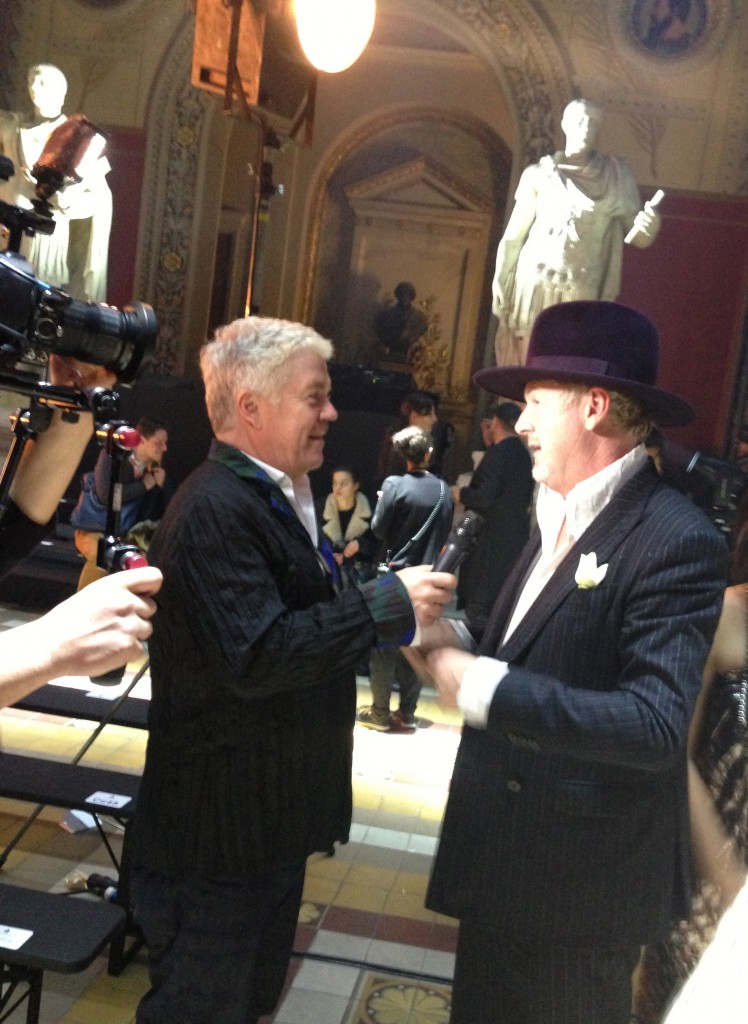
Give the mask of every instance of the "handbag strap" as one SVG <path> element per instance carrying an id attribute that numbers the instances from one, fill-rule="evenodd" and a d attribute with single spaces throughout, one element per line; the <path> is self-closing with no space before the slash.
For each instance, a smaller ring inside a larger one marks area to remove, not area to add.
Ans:
<path id="1" fill-rule="evenodd" d="M 399 559 L 415 544 L 424 536 L 432 524 L 439 510 L 443 503 L 446 492 L 446 486 L 443 480 L 440 479 L 440 493 L 438 501 L 427 519 L 415 535 L 393 556 L 388 560 L 390 563 Z"/>

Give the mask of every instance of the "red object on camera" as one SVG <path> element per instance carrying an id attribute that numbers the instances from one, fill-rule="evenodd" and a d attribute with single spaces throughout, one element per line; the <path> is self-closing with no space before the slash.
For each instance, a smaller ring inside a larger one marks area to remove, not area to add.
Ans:
<path id="1" fill-rule="evenodd" d="M 134 552 L 126 552 L 121 559 L 121 569 L 126 570 L 140 568 L 148 566 L 148 562 L 144 555 Z"/>

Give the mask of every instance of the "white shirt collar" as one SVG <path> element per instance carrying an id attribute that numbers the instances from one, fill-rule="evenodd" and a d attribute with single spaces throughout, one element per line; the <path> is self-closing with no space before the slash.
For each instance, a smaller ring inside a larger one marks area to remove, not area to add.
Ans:
<path id="1" fill-rule="evenodd" d="M 542 540 L 542 551 L 544 556 L 553 551 L 562 525 L 565 519 L 569 544 L 576 541 L 611 500 L 616 491 L 642 468 L 649 456 L 643 444 L 639 444 L 621 458 L 575 486 L 565 498 L 560 494 L 551 490 L 544 484 L 540 486 L 537 499 L 536 514 Z"/>
<path id="2" fill-rule="evenodd" d="M 307 474 L 294 484 L 289 475 L 245 452 L 241 452 L 248 458 L 264 470 L 274 483 L 276 483 L 288 500 L 310 537 L 316 549 L 318 541 L 318 529 L 316 515 L 310 481 Z"/>

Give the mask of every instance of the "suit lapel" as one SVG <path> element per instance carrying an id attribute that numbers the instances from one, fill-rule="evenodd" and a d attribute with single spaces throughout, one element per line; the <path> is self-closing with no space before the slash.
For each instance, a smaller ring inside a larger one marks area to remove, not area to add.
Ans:
<path id="1" fill-rule="evenodd" d="M 606 564 L 638 524 L 647 502 L 659 479 L 653 468 L 647 466 L 626 483 L 575 543 L 506 643 L 499 647 L 499 642 L 509 620 L 509 615 L 515 604 L 520 592 L 509 595 L 508 609 L 496 624 L 497 628 L 493 634 L 495 655 L 505 661 L 516 660 L 526 647 L 534 641 L 552 614 L 576 587 L 575 576 L 581 554 L 595 552 L 598 565 Z M 506 586 L 500 595 L 499 602 L 505 610 Z M 521 586 L 523 577 L 516 582 Z M 537 553 L 538 541 L 534 546 Z"/>
<path id="2" fill-rule="evenodd" d="M 525 582 L 531 571 L 539 554 L 541 541 L 540 532 L 536 529 L 525 546 L 501 590 L 490 615 L 478 652 L 490 656 L 495 654 L 505 629 L 520 595 Z"/>

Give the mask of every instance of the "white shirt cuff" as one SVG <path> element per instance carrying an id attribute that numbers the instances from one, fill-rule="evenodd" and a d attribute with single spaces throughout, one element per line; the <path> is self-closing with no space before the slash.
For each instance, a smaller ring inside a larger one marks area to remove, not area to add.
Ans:
<path id="1" fill-rule="evenodd" d="M 507 673 L 509 668 L 508 664 L 493 658 L 480 656 L 465 671 L 457 696 L 458 706 L 463 713 L 466 724 L 478 728 L 485 728 L 488 718 L 489 708 L 495 692 L 500 683 Z"/>

